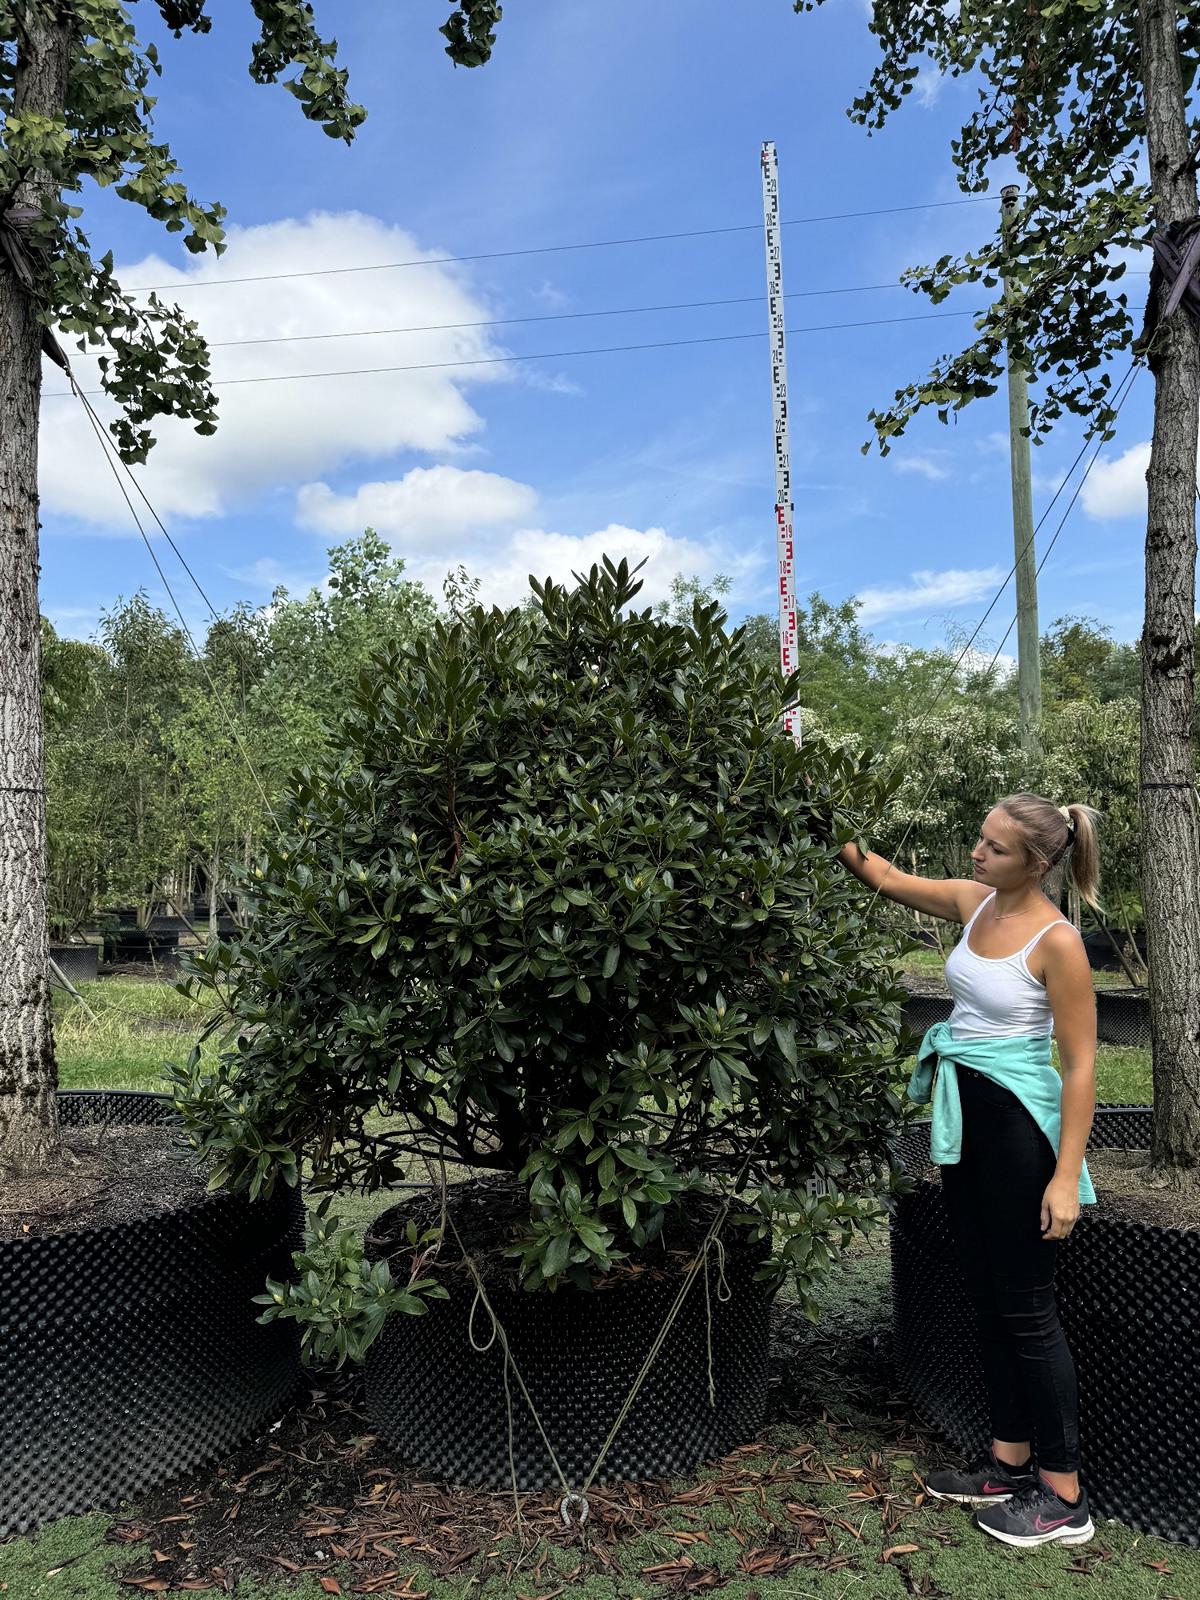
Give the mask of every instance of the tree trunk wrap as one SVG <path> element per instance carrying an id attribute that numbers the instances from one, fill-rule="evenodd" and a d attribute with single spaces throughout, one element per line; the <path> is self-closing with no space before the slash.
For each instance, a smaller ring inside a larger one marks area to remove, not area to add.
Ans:
<path id="1" fill-rule="evenodd" d="M 59 1152 L 55 1068 L 48 968 L 48 911 L 38 575 L 39 569 L 37 476 L 42 332 L 34 301 L 10 271 L 0 268 L 0 571 L 0 1166 L 31 1168 L 53 1164 Z M 28 12 L 18 50 L 13 109 L 60 117 L 65 102 L 70 38 L 65 24 L 49 21 L 40 8 Z M 46 187 L 35 176 L 19 195 L 24 204 L 37 203 Z"/>
<path id="2" fill-rule="evenodd" d="M 1148 946 L 1153 1037 L 1154 1115 L 1151 1152 L 1155 1166 L 1185 1169 L 1200 1166 L 1200 897 L 1200 833 L 1192 742 L 1196 558 L 1196 446 L 1200 404 L 1200 335 L 1182 308 L 1158 328 L 1149 360 L 1156 381 L 1153 442 L 1148 473 L 1148 515 L 1145 554 L 1140 814 L 1143 856 L 1143 897 Z M 1198 209 L 1195 171 L 1191 159 L 1174 0 L 1138 0 L 1149 166 L 1159 228 L 1196 217 Z"/>

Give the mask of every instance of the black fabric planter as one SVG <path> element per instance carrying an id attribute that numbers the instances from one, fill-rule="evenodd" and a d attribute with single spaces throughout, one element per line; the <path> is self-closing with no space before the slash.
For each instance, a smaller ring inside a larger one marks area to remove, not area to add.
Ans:
<path id="1" fill-rule="evenodd" d="M 1149 997 L 1144 991 L 1096 989 L 1097 1035 L 1099 1041 L 1127 1047 L 1144 1047 L 1150 1044 Z M 943 994 L 912 993 L 902 1004 L 902 1013 L 905 1024 L 920 1036 L 936 1022 L 947 1021 L 953 1009 L 953 1000 L 948 991 Z"/>
<path id="2" fill-rule="evenodd" d="M 72 984 L 94 981 L 98 976 L 99 948 L 96 944 L 77 944 L 59 945 L 51 944 L 49 950 L 50 957 L 55 962 L 63 976 Z"/>
<path id="3" fill-rule="evenodd" d="M 161 913 L 151 917 L 148 930 L 154 933 L 173 933 L 177 935 L 189 932 L 189 924 L 181 917 L 175 914 Z"/>
<path id="4" fill-rule="evenodd" d="M 103 927 L 119 926 L 126 927 L 136 927 L 137 919 L 137 908 L 130 906 L 102 908 L 98 914 L 99 923 Z"/>
<path id="5" fill-rule="evenodd" d="M 249 1439 L 285 1410 L 301 1379 L 297 1334 L 290 1324 L 258 1325 L 251 1297 L 262 1290 L 267 1275 L 286 1276 L 303 1229 L 300 1193 L 281 1184 L 270 1199 L 252 1204 L 241 1196 L 218 1193 L 170 1213 L 87 1231 L 0 1241 L 0 1535 L 21 1534 L 61 1515 L 111 1508 Z M 70 1091 L 59 1096 L 63 1124 L 169 1125 L 173 1116 L 169 1100 L 149 1094 Z"/>
<path id="6" fill-rule="evenodd" d="M 1150 1004 L 1148 992 L 1142 991 L 1099 989 L 1097 993 L 1097 1032 L 1099 1040 L 1129 1047 L 1147 1047 L 1151 1041 Z"/>
<path id="7" fill-rule="evenodd" d="M 161 965 L 174 965 L 179 959 L 178 933 L 122 928 L 112 932 L 106 932 L 104 938 L 104 959 L 110 963 L 153 963 Z"/>
<path id="8" fill-rule="evenodd" d="M 1090 966 L 1095 970 L 1110 971 L 1122 970 L 1121 963 L 1109 937 L 1102 929 L 1083 934 L 1083 944 L 1088 954 Z M 1147 941 L 1144 933 L 1139 932 L 1134 935 L 1133 942 L 1142 961 L 1147 959 Z M 1123 933 L 1115 936 L 1119 945 L 1123 948 L 1130 942 Z"/>
<path id="9" fill-rule="evenodd" d="M 1200 1232 L 1092 1216 L 1086 1206 L 1070 1238 L 1059 1243 L 1056 1291 L 1061 1319 L 1078 1370 L 1082 1475 L 1094 1510 L 1166 1539 L 1200 1547 L 1200 1247 Z M 920 1414 L 967 1454 L 991 1441 L 988 1408 L 973 1318 L 961 1276 L 939 1181 L 919 1181 L 913 1194 L 900 1199 L 890 1223 L 895 1357 L 900 1382 Z M 1151 1114 L 1147 1108 L 1097 1108 L 1089 1148 L 1148 1148 Z M 929 1159 L 929 1122 L 924 1120 L 907 1129 L 900 1142 L 900 1159 L 917 1168 Z"/>
<path id="10" fill-rule="evenodd" d="M 704 1271 L 697 1272 L 665 1343 L 610 1451 L 597 1481 L 607 1483 L 684 1473 L 754 1437 L 764 1422 L 767 1395 L 770 1298 L 752 1276 L 766 1251 L 725 1224 L 727 1302 L 720 1298 L 716 1250 L 710 1247 L 708 1276 L 715 1409 L 708 1404 L 708 1347 Z M 431 1302 L 428 1315 L 391 1315 L 368 1353 L 365 1373 L 368 1411 L 377 1432 L 406 1461 L 446 1481 L 503 1489 L 512 1485 L 500 1341 L 481 1353 L 473 1348 L 467 1333 L 475 1291 L 458 1273 L 444 1274 L 451 1299 Z M 592 1293 L 563 1288 L 552 1294 L 497 1288 L 488 1292 L 546 1432 L 572 1488 L 584 1481 L 678 1293 L 682 1277 L 647 1273 Z M 513 1458 L 518 1490 L 533 1491 L 560 1487 L 544 1443 L 512 1375 Z M 491 1321 L 481 1304 L 474 1316 L 474 1339 L 484 1346 L 492 1335 Z"/>
<path id="11" fill-rule="evenodd" d="M 949 994 L 933 994 L 913 993 L 902 1004 L 902 1015 L 905 1025 L 920 1036 L 930 1027 L 949 1018 L 954 1003 Z"/>

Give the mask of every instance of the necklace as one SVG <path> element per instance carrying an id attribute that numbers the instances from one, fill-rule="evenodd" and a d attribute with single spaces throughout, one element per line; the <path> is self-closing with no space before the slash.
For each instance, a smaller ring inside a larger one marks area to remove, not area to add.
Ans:
<path id="1" fill-rule="evenodd" d="M 1021 910 L 1007 913 L 993 913 L 993 920 L 1002 920 L 1016 916 L 1028 914 L 1035 908 L 1028 907 Z"/>

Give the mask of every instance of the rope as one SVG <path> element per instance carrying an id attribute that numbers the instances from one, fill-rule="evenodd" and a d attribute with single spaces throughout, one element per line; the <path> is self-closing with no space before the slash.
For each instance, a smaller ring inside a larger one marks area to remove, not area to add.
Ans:
<path id="1" fill-rule="evenodd" d="M 509 1371 L 515 1378 L 563 1491 L 560 1512 L 565 1525 L 571 1526 L 570 1508 L 577 1505 L 581 1530 L 589 1515 L 587 1494 L 603 1464 L 673 1326 L 696 1275 L 703 1265 L 705 1278 L 709 1405 L 715 1407 L 715 1387 L 712 1368 L 712 1319 L 708 1280 L 708 1253 L 711 1246 L 716 1246 L 718 1266 L 718 1299 L 726 1304 L 733 1296 L 725 1276 L 726 1252 L 720 1235 L 736 1192 L 761 1141 L 761 1136 L 749 1149 L 730 1191 L 725 1196 L 687 1272 L 664 1321 L 579 1491 L 572 1489 L 515 1358 L 505 1330 L 489 1298 L 475 1260 L 467 1250 L 449 1207 L 445 1163 L 440 1161 L 441 1229 L 442 1239 L 448 1224 L 476 1288 L 467 1324 L 468 1340 L 473 1350 L 485 1354 L 499 1340 L 504 1360 L 502 1370 L 506 1404 L 507 1441 L 510 1475 L 518 1526 L 522 1529 L 515 1461 L 515 1437 Z M 473 1328 L 478 1305 L 483 1305 L 492 1323 L 492 1336 L 485 1345 L 479 1342 Z M 423 1157 L 431 1181 L 433 1174 L 429 1156 Z"/>

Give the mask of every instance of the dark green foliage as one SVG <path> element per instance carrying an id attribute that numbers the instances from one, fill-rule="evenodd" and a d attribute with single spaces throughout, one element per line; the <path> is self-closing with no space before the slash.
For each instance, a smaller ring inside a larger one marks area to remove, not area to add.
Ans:
<path id="1" fill-rule="evenodd" d="M 526 1284 L 579 1282 L 660 1233 L 670 1204 L 685 1190 L 744 1179 L 775 1228 L 779 1265 L 816 1273 L 827 1258 L 818 1234 L 867 1215 L 891 1184 L 886 1143 L 902 1112 L 892 1086 L 899 1015 L 890 940 L 865 913 L 865 890 L 834 858 L 854 815 L 876 814 L 885 796 L 871 765 L 814 742 L 797 751 L 778 720 L 793 686 L 752 657 L 715 605 L 698 602 L 686 627 L 626 608 L 641 585 L 607 562 L 571 591 L 535 583 L 536 607 L 473 611 L 379 657 L 360 677 L 333 757 L 295 775 L 281 807 L 281 835 L 254 870 L 252 931 L 195 963 L 200 983 L 217 990 L 242 1030 L 214 1076 L 195 1063 L 177 1072 L 177 1097 L 196 1138 L 231 1184 L 260 1187 L 307 1156 L 318 1186 L 379 1186 L 424 1171 L 420 1155 L 521 1174 L 530 1191 L 530 1218 L 518 1248 Z M 806 1195 L 805 1180 L 850 1178 L 856 1197 Z"/>

